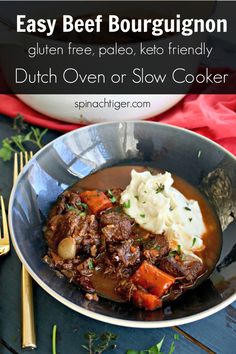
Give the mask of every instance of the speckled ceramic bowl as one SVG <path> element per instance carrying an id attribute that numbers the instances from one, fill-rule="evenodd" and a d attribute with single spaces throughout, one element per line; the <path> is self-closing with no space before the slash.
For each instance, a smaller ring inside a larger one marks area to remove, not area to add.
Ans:
<path id="1" fill-rule="evenodd" d="M 236 221 L 232 222 L 223 233 L 223 247 L 219 262 L 211 277 L 194 290 L 189 291 L 179 299 L 164 306 L 164 308 L 153 312 L 147 312 L 134 308 L 130 305 L 117 304 L 102 298 L 98 303 L 86 301 L 79 288 L 60 277 L 41 260 L 46 251 L 46 245 L 43 235 L 42 230 L 50 205 L 64 189 L 78 180 L 97 170 L 110 166 L 126 164 L 144 164 L 167 170 L 184 178 L 195 186 L 199 185 L 204 177 L 213 171 L 207 188 L 209 193 L 215 190 L 213 187 L 218 184 L 220 188 L 220 192 L 214 196 L 222 222 L 227 225 L 229 219 L 233 219 L 236 205 L 236 161 L 235 157 L 213 142 L 189 131 L 161 124 L 146 122 L 120 123 L 108 123 L 89 126 L 72 132 L 60 137 L 45 147 L 29 162 L 20 175 L 12 192 L 9 208 L 9 221 L 12 241 L 19 257 L 37 283 L 56 299 L 78 312 L 95 319 L 114 324 L 132 327 L 151 328 L 178 325 L 201 319 L 214 313 L 236 300 Z"/>

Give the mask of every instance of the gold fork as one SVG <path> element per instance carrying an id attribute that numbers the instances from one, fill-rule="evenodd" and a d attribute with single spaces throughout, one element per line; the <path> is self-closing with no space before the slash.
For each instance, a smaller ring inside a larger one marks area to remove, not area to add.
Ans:
<path id="1" fill-rule="evenodd" d="M 21 292 L 22 308 L 22 348 L 27 349 L 34 349 L 37 347 L 36 342 L 35 328 L 34 315 L 33 298 L 32 281 L 31 277 L 23 265 L 22 266 Z M 14 185 L 18 176 L 19 172 L 21 172 L 25 164 L 32 158 L 33 154 L 32 152 L 23 152 L 25 153 L 20 152 L 18 156 L 17 152 L 14 156 L 14 163 L 13 182 Z"/>
<path id="2" fill-rule="evenodd" d="M 10 246 L 9 233 L 6 214 L 5 208 L 4 201 L 2 196 L 0 196 L 1 211 L 2 217 L 2 228 L 3 232 L 1 232 L 1 227 L 0 230 L 0 256 L 7 254 L 10 250 Z"/>

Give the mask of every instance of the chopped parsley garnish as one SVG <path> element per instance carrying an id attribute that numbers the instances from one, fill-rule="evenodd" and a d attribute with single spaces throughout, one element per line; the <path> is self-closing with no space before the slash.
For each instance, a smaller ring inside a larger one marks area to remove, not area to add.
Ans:
<path id="1" fill-rule="evenodd" d="M 156 194 L 157 194 L 164 191 L 165 187 L 163 184 L 160 184 L 156 190 Z"/>
<path id="2" fill-rule="evenodd" d="M 108 190 L 107 192 L 110 197 L 111 198 L 109 198 L 112 203 L 115 203 L 117 201 L 115 196 L 114 195 L 111 190 Z"/>
<path id="3" fill-rule="evenodd" d="M 109 196 L 113 196 L 113 194 L 111 190 L 109 189 L 108 188 L 107 192 Z"/>
<path id="4" fill-rule="evenodd" d="M 190 208 L 186 206 L 187 207 L 184 207 L 185 210 L 190 211 L 192 210 Z"/>
<path id="5" fill-rule="evenodd" d="M 145 218 L 145 214 L 140 214 L 140 217 Z"/>
<path id="6" fill-rule="evenodd" d="M 190 223 L 192 220 L 192 218 L 189 218 Z"/>
<path id="7" fill-rule="evenodd" d="M 144 190 L 144 193 L 146 193 L 148 192 Z"/>
<path id="8" fill-rule="evenodd" d="M 128 202 L 123 203 L 124 208 L 130 208 L 131 204 L 130 200 L 126 201 Z"/>
<path id="9" fill-rule="evenodd" d="M 87 204 L 80 201 L 76 203 L 78 206 L 82 206 L 84 209 L 88 209 L 88 205 Z"/>
<path id="10" fill-rule="evenodd" d="M 88 262 L 88 266 L 90 270 L 93 270 L 94 268 L 93 260 L 91 259 L 89 259 Z"/>
<path id="11" fill-rule="evenodd" d="M 175 250 L 171 250 L 173 251 L 170 251 L 168 255 L 171 257 L 175 257 L 177 255 L 177 251 Z"/>
<path id="12" fill-rule="evenodd" d="M 66 209 L 69 211 L 73 211 L 77 213 L 80 213 L 80 211 L 76 208 L 70 205 L 66 204 Z"/>
<path id="13" fill-rule="evenodd" d="M 182 253 L 181 248 L 181 244 L 180 246 L 178 243 L 177 250 L 178 255 L 181 255 L 181 251 Z"/>
<path id="14" fill-rule="evenodd" d="M 72 211 L 79 215 L 80 216 L 85 216 L 86 214 L 86 213 L 84 210 L 83 212 L 80 210 L 70 205 L 66 204 L 66 210 L 68 211 Z"/>
<path id="15" fill-rule="evenodd" d="M 195 243 L 196 243 L 197 239 L 195 236 L 193 239 L 192 246 L 190 247 L 194 247 Z"/>
<path id="16" fill-rule="evenodd" d="M 144 241 L 143 238 L 139 238 L 135 239 L 135 242 L 143 242 Z"/>
<path id="17" fill-rule="evenodd" d="M 178 245 L 177 248 L 177 250 L 174 250 L 170 251 L 168 255 L 171 257 L 174 257 L 178 255 L 178 256 L 182 257 L 183 255 L 181 248 L 181 245 Z"/>
<path id="18" fill-rule="evenodd" d="M 116 197 L 114 196 L 110 198 L 109 198 L 112 203 L 115 203 L 116 201 Z"/>
<path id="19" fill-rule="evenodd" d="M 137 195 L 135 197 L 139 202 L 139 196 Z"/>

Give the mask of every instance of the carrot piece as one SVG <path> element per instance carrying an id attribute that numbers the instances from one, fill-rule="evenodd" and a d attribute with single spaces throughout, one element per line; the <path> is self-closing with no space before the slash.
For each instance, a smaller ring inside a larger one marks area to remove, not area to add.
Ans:
<path id="1" fill-rule="evenodd" d="M 162 305 L 162 301 L 156 296 L 149 293 L 145 292 L 141 290 L 135 290 L 133 293 L 133 301 L 136 306 L 140 308 L 145 308 L 143 309 L 151 311 L 161 307 Z"/>
<path id="2" fill-rule="evenodd" d="M 145 289 L 152 294 L 157 296 L 160 297 L 164 295 L 170 287 L 175 281 L 175 278 L 159 269 L 146 261 L 144 261 L 134 274 L 132 277 L 132 280 L 135 285 L 137 285 L 141 286 Z"/>
<path id="3" fill-rule="evenodd" d="M 86 191 L 81 193 L 80 196 L 82 202 L 86 203 L 93 213 L 96 214 L 101 211 L 109 208 L 112 207 L 112 203 L 109 199 L 103 192 L 95 190 L 90 190 L 92 191 Z"/>
<path id="4" fill-rule="evenodd" d="M 131 245 L 130 247 L 130 251 L 131 253 L 135 253 L 136 251 L 136 247 L 135 247 Z"/>

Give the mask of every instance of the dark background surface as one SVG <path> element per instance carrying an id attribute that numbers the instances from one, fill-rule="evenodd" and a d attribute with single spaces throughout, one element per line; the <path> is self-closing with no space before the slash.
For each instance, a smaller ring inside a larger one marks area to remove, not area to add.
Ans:
<path id="1" fill-rule="evenodd" d="M 165 336 L 165 340 L 162 351 L 167 354 L 177 328 L 155 329 L 136 329 L 113 326 L 87 318 L 69 309 L 54 299 L 34 283 L 34 293 L 36 324 L 37 342 L 38 348 L 34 353 L 43 354 L 51 354 L 51 340 L 52 326 L 56 323 L 58 330 L 58 337 L 57 354 L 81 354 L 86 353 L 80 346 L 85 343 L 84 336 L 88 331 L 95 331 L 99 333 L 109 331 L 118 334 L 117 349 L 108 351 L 107 354 L 124 354 L 129 349 L 145 349 L 158 342 Z M 236 339 L 236 302 L 216 314 L 200 321 L 180 327 L 183 332 L 176 344 L 175 354 L 195 354 L 200 353 L 234 354 Z M 10 254 L 5 257 L 0 258 L 0 354 L 21 354 L 25 352 L 21 348 L 21 318 L 20 293 L 21 265 L 12 246 Z M 13 165 L 12 161 L 3 163 L 0 159 L 0 192 L 7 203 L 12 185 L 12 175 Z M 15 133 L 12 127 L 12 120 L 0 115 L 0 140 Z M 49 131 L 46 136 L 44 142 L 46 143 L 59 136 L 57 132 Z M 205 349 L 200 348 L 202 344 L 206 345 Z"/>

